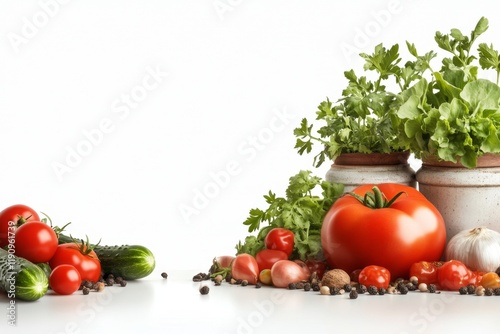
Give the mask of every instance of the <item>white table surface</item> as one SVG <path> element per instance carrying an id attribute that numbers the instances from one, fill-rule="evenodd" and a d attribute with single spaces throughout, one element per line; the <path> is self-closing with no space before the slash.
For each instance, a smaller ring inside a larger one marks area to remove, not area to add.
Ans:
<path id="1" fill-rule="evenodd" d="M 498 315 L 500 308 L 500 296 L 483 297 L 447 292 L 436 294 L 411 292 L 406 295 L 389 295 L 379 296 L 361 295 L 355 300 L 350 300 L 347 294 L 334 296 L 325 296 L 313 291 L 293 290 L 264 287 L 257 289 L 253 286 L 240 286 L 225 284 L 215 287 L 211 281 L 204 282 L 210 286 L 209 295 L 201 295 L 198 290 L 201 284 L 192 281 L 192 276 L 200 271 L 172 271 L 166 280 L 162 278 L 157 271 L 145 279 L 128 282 L 126 287 L 108 287 L 101 293 L 93 292 L 85 296 L 79 291 L 70 296 L 58 296 L 50 293 L 35 302 L 16 302 L 16 327 L 9 326 L 4 316 L 0 322 L 0 333 L 206 333 L 284 333 L 454 333 L 463 332 L 465 328 L 474 328 L 475 332 L 490 333 L 499 332 Z M 4 314 L 9 301 L 3 294 L 0 299 Z"/>

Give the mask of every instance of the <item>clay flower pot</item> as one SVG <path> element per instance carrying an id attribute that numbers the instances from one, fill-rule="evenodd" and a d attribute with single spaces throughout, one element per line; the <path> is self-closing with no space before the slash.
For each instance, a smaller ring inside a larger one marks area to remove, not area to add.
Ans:
<path id="1" fill-rule="evenodd" d="M 465 168 L 461 164 L 433 159 L 425 159 L 416 174 L 419 190 L 433 203 L 443 216 L 447 229 L 447 236 L 448 240 L 460 231 L 477 227 L 484 226 L 500 232 L 499 211 L 500 207 L 500 155 L 494 154 L 486 154 L 478 158 L 477 168 Z"/>
<path id="2" fill-rule="evenodd" d="M 359 186 L 368 183 L 372 184 L 387 183 L 399 183 L 414 187 L 416 187 L 415 171 L 408 165 L 409 152 L 396 152 L 392 153 L 345 153 L 336 158 L 326 174 L 325 179 L 330 182 L 339 183 L 344 184 L 345 191 L 350 191 Z"/>

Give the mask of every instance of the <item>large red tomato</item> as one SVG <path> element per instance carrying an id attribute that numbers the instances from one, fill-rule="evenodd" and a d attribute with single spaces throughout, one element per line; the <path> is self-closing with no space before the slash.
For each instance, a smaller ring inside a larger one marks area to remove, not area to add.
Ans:
<path id="1" fill-rule="evenodd" d="M 8 207 L 4 209 L 0 212 L 0 248 L 6 246 L 9 242 L 9 232 L 11 232 L 10 236 L 12 237 L 17 227 L 26 222 L 27 221 L 38 221 L 40 220 L 39 216 L 37 212 L 31 208 L 25 205 L 21 204 L 16 204 Z"/>
<path id="2" fill-rule="evenodd" d="M 387 268 L 394 279 L 400 277 L 407 278 L 412 264 L 421 261 L 439 261 L 445 246 L 446 238 L 446 232 L 443 218 L 437 209 L 416 189 L 405 185 L 390 183 L 384 183 L 376 186 L 371 184 L 360 186 L 337 200 L 332 206 L 325 216 L 321 232 L 322 247 L 327 263 L 334 268 L 340 268 L 348 272 L 371 265 L 377 265 Z"/>

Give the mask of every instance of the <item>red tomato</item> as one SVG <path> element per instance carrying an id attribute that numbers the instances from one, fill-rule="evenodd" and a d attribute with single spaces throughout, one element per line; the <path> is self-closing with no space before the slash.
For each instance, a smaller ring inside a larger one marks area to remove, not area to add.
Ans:
<path id="1" fill-rule="evenodd" d="M 293 232 L 287 229 L 283 228 L 274 228 L 269 231 L 265 238 L 264 242 L 267 249 L 271 249 L 280 250 L 286 253 L 288 258 L 292 254 L 294 247 L 294 237 L 295 237 Z"/>
<path id="2" fill-rule="evenodd" d="M 54 254 L 58 246 L 58 237 L 52 228 L 43 222 L 35 221 L 23 224 L 17 228 L 15 235 L 15 254 L 20 257 L 22 257 L 34 263 L 39 263 L 48 262 Z"/>
<path id="3" fill-rule="evenodd" d="M 232 262 L 231 269 L 231 276 L 235 279 L 247 280 L 249 284 L 256 284 L 258 280 L 259 274 L 259 268 L 256 260 L 253 256 L 249 254 L 244 253 L 236 256 Z"/>
<path id="4" fill-rule="evenodd" d="M 451 260 L 444 263 L 438 270 L 437 275 L 438 283 L 441 289 L 446 290 L 454 291 L 458 291 L 460 287 L 466 286 L 472 283 L 471 280 L 476 277 L 473 274 L 462 262 L 455 260 Z"/>
<path id="5" fill-rule="evenodd" d="M 68 295 L 73 293 L 79 289 L 82 280 L 80 274 L 76 268 L 71 265 L 64 264 L 58 266 L 53 269 L 49 277 L 49 283 L 52 290 L 58 294 L 63 295 Z"/>
<path id="6" fill-rule="evenodd" d="M 374 198 L 373 203 L 379 203 L 379 196 L 369 195 L 372 190 L 379 189 L 389 200 L 395 197 L 399 192 L 405 192 L 391 203 L 386 203 L 389 207 L 378 208 L 374 209 L 364 204 L 352 195 L 348 194 L 338 199 L 329 210 L 324 219 L 321 232 L 321 242 L 325 258 L 330 267 L 343 269 L 346 273 L 370 265 L 377 265 L 387 268 L 393 277 L 407 278 L 412 264 L 424 260 L 435 261 L 440 258 L 444 249 L 446 240 L 446 232 L 443 218 L 437 209 L 416 189 L 402 184 L 384 183 L 374 188 L 374 185 L 363 185 L 352 191 L 362 198 Z"/>
<path id="7" fill-rule="evenodd" d="M 74 266 L 80 274 L 82 280 L 88 280 L 93 282 L 97 282 L 101 274 L 101 267 L 99 259 L 94 251 L 90 251 L 84 246 L 80 245 L 73 243 L 66 243 L 58 246 L 56 251 L 49 264 L 52 269 L 62 264 L 68 264 Z"/>
<path id="8" fill-rule="evenodd" d="M 36 211 L 29 207 L 25 205 L 20 204 L 16 204 L 6 208 L 0 212 L 0 247 L 2 248 L 8 244 L 9 232 L 14 233 L 19 223 L 19 226 L 27 221 L 39 221 L 40 218 Z"/>
<path id="9" fill-rule="evenodd" d="M 437 267 L 433 263 L 426 261 L 420 261 L 415 263 L 410 267 L 409 276 L 410 277 L 414 276 L 417 277 L 419 283 L 432 284 L 437 283 Z"/>
<path id="10" fill-rule="evenodd" d="M 305 268 L 296 262 L 288 260 L 281 260 L 276 262 L 271 269 L 271 279 L 274 286 L 280 288 L 286 288 L 291 283 L 297 283 L 301 281 L 306 280 L 310 277 L 309 272 L 306 265 Z"/>
<path id="11" fill-rule="evenodd" d="M 358 279 L 359 284 L 363 284 L 367 287 L 371 286 L 375 286 L 377 288 L 388 288 L 390 282 L 391 276 L 389 270 L 383 267 L 374 265 L 369 265 L 361 270 L 359 274 Z"/>
<path id="12" fill-rule="evenodd" d="M 257 251 L 256 258 L 255 256 L 259 268 L 259 272 L 265 269 L 271 269 L 271 268 L 277 261 L 282 260 L 288 259 L 288 255 L 284 252 L 279 250 L 269 249 L 264 249 L 258 252 Z"/>

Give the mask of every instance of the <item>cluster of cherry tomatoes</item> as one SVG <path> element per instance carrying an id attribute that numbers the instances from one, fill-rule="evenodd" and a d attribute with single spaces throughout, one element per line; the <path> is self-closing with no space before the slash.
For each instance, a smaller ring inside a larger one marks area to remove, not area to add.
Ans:
<path id="1" fill-rule="evenodd" d="M 52 290 L 59 294 L 71 294 L 77 290 L 83 280 L 97 282 L 101 274 L 101 265 L 95 252 L 89 247 L 88 242 L 59 244 L 58 236 L 51 225 L 47 224 L 46 219 L 41 219 L 38 213 L 29 206 L 21 204 L 17 204 L 8 207 L 0 212 L 0 247 L 6 247 L 13 250 L 14 254 L 36 264 L 47 264 L 50 268 L 49 284 Z"/>

